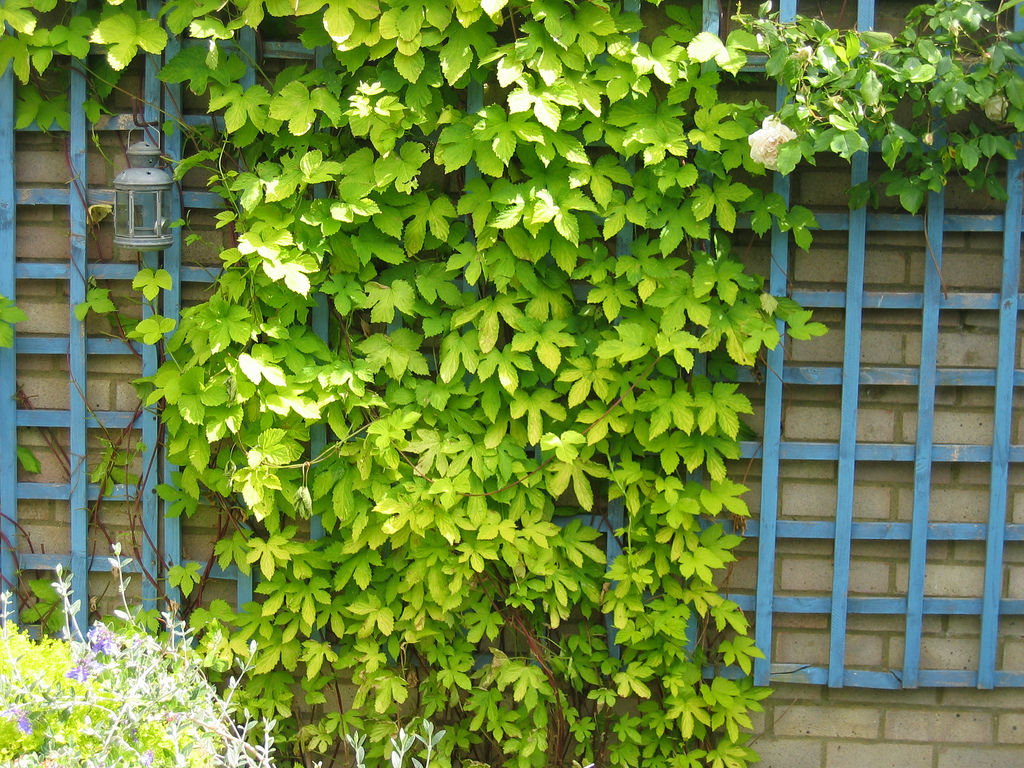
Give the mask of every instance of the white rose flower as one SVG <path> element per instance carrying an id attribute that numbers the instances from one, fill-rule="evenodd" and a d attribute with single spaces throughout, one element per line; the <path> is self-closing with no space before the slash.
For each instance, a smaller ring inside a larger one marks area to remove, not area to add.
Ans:
<path id="1" fill-rule="evenodd" d="M 763 165 L 770 170 L 777 170 L 778 148 L 782 144 L 797 138 L 797 134 L 773 115 L 771 116 L 765 118 L 760 129 L 748 137 L 751 157 L 755 162 Z"/>
<path id="2" fill-rule="evenodd" d="M 801 62 L 809 62 L 814 52 L 810 46 L 803 46 L 792 54 L 792 58 Z"/>
<path id="3" fill-rule="evenodd" d="M 1001 93 L 996 93 L 989 97 L 983 106 L 983 110 L 987 118 L 995 122 L 1000 122 L 1004 121 L 1007 115 L 1009 105 L 1007 99 Z"/>

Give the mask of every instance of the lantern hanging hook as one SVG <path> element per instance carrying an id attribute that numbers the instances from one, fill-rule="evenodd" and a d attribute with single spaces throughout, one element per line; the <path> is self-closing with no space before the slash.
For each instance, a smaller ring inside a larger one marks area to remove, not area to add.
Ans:
<path id="1" fill-rule="evenodd" d="M 144 101 L 137 96 L 132 95 L 132 120 L 135 127 L 142 130 L 144 137 L 152 143 L 159 145 L 160 143 L 159 139 L 152 138 L 150 129 L 159 127 L 160 123 L 157 121 L 149 121 L 145 119 L 144 108 Z M 131 132 L 129 129 L 129 144 L 131 139 Z"/>

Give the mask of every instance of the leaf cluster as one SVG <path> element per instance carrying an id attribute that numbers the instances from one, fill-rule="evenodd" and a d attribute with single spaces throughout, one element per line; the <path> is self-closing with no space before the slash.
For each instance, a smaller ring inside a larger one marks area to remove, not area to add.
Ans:
<path id="1" fill-rule="evenodd" d="M 728 241 L 741 224 L 764 236 L 775 225 L 809 248 L 814 215 L 766 190 L 747 141 L 769 109 L 743 91 L 751 57 L 767 53 L 767 75 L 791 90 L 780 116 L 803 133 L 779 154 L 783 171 L 822 152 L 848 157 L 878 141 L 893 172 L 914 171 L 907 185 L 882 177 L 908 210 L 954 170 L 981 184 L 989 160 L 1005 154 L 1007 140 L 987 117 L 925 150 L 917 124 L 981 108 L 1005 92 L 1008 126 L 1021 119 L 1013 41 L 972 4 L 955 0 L 916 12 L 902 37 L 837 32 L 817 22 L 746 18 L 723 40 L 701 29 L 699 9 L 550 0 L 515 5 L 502 0 L 207 0 L 167 3 L 155 20 L 129 0 L 44 28 L 39 20 L 56 2 L 6 2 L 0 56 L 24 83 L 51 63 L 43 52 L 85 60 L 83 41 L 103 45 L 112 72 L 163 49 L 171 34 L 190 42 L 166 62 L 160 77 L 207 100 L 214 126 L 184 127 L 193 150 L 176 173 L 204 168 L 226 203 L 218 224 L 233 233 L 213 292 L 174 323 L 156 313 L 169 273 L 143 269 L 134 282 L 151 311 L 125 334 L 162 348 L 166 363 L 144 383 L 145 407 L 160 408 L 177 484 L 159 489 L 171 515 L 217 513 L 226 524 L 214 552 L 219 567 L 256 575 L 258 600 L 234 611 L 221 601 L 191 608 L 194 627 L 234 629 L 222 639 L 224 655 L 260 644 L 246 703 L 287 725 L 302 756 L 336 758 L 351 730 L 368 733 L 367 765 L 382 764 L 395 724 L 426 719 L 446 728 L 441 757 L 464 765 L 743 766 L 755 758 L 743 732 L 767 691 L 752 685 L 748 620 L 717 586 L 741 542 L 728 520 L 748 516 L 743 487 L 729 477 L 754 406 L 728 372 L 757 365 L 763 349 L 825 331 L 789 298 L 769 295 Z M 308 60 L 266 70 L 239 44 L 243 32 L 285 27 L 309 52 Z M 185 564 L 170 571 L 169 584 L 188 597 L 202 594 L 200 568 Z M 97 286 L 76 312 L 111 312 L 109 293 Z M 910 128 L 893 117 L 913 101 Z"/>

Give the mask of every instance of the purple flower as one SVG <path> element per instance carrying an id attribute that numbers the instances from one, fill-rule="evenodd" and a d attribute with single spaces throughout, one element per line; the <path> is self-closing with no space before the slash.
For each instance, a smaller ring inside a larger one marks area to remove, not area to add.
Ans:
<path id="1" fill-rule="evenodd" d="M 140 760 L 141 764 L 147 768 L 153 764 L 154 758 L 154 754 L 152 750 L 148 750 L 142 755 Z"/>
<path id="2" fill-rule="evenodd" d="M 117 635 L 100 622 L 96 622 L 89 631 L 87 636 L 91 649 L 96 653 L 100 653 L 108 655 L 112 655 L 119 650 L 119 645 Z"/>
<path id="3" fill-rule="evenodd" d="M 98 665 L 90 655 L 81 658 L 78 663 L 65 674 L 65 677 L 76 681 L 80 683 L 85 683 L 90 676 L 102 670 L 102 666 Z"/>
<path id="4" fill-rule="evenodd" d="M 19 707 L 11 707 L 0 713 L 1 715 L 15 719 L 17 729 L 25 735 L 31 735 L 33 731 L 31 724 L 23 709 Z"/>

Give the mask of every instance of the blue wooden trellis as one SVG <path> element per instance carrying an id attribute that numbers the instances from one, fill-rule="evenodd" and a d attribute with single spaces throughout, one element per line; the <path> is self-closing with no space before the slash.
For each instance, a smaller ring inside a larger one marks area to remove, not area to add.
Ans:
<path id="1" fill-rule="evenodd" d="M 820 229 L 848 233 L 846 291 L 797 291 L 791 295 L 806 307 L 845 311 L 843 363 L 837 367 L 789 365 L 781 347 L 767 355 L 763 441 L 743 444 L 744 457 L 761 461 L 761 512 L 745 533 L 757 541 L 757 582 L 753 593 L 734 598 L 754 617 L 756 642 L 768 656 L 754 665 L 758 684 L 783 681 L 881 688 L 932 686 L 1024 686 L 1024 672 L 998 669 L 999 617 L 1024 615 L 1024 600 L 1002 598 L 1003 553 L 1006 542 L 1024 540 L 1024 525 L 1006 523 L 1010 464 L 1024 462 L 1024 446 L 1011 444 L 1013 388 L 1024 385 L 1024 372 L 1015 367 L 1020 296 L 1020 252 L 1024 159 L 1018 156 L 1008 167 L 1009 201 L 1000 217 L 947 213 L 943 193 L 930 195 L 925 217 L 857 210 L 848 214 L 818 213 Z M 70 311 L 67 337 L 17 337 L 14 349 L 0 349 L 0 576 L 8 588 L 20 570 L 53 571 L 59 564 L 72 571 L 77 594 L 88 595 L 88 572 L 107 570 L 106 552 L 89 551 L 88 509 L 99 493 L 90 483 L 86 457 L 90 430 L 136 428 L 147 446 L 139 487 L 118 487 L 110 501 L 139 499 L 140 570 L 155 578 L 183 560 L 181 520 L 161 517 L 154 485 L 170 481 L 175 469 L 157 451 L 159 427 L 155 412 L 90 412 L 85 397 L 88 360 L 96 356 L 134 354 L 124 341 L 87 337 L 85 327 Z M 173 277 L 173 289 L 162 294 L 162 314 L 176 319 L 182 305 L 182 284 L 210 282 L 207 270 L 183 266 L 181 242 L 161 254 L 143 254 L 139 265 L 88 261 L 87 205 L 112 202 L 111 190 L 89 187 L 86 158 L 89 132 L 138 129 L 132 116 L 115 116 L 89 127 L 82 106 L 87 91 L 84 72 L 71 72 L 72 124 L 60 138 L 68 142 L 69 187 L 19 189 L 15 184 L 16 138 L 13 109 L 0 110 L 0 294 L 17 299 L 18 286 L 28 281 L 63 281 L 72 306 L 85 300 L 89 280 L 130 282 L 140 268 L 165 268 Z M 1003 234 L 1003 278 L 999 295 L 963 292 L 945 295 L 940 287 L 944 232 L 994 232 Z M 920 293 L 865 291 L 868 232 L 921 232 L 935 258 L 926 260 L 924 288 Z M 998 362 L 993 370 L 938 367 L 939 312 L 958 308 L 995 312 L 999 319 Z M 913 467 L 913 513 L 910 522 L 855 522 L 853 512 L 854 481 L 861 462 L 902 462 Z M 912 368 L 861 366 L 862 317 L 866 307 L 920 311 L 922 336 L 920 365 Z M 987 524 L 929 522 L 935 463 L 989 464 L 990 500 Z M 856 439 L 861 386 L 868 383 L 917 388 L 918 428 L 914 444 L 864 443 Z M 933 428 L 937 387 L 987 388 L 994 392 L 994 432 L 991 445 L 935 444 Z M 781 469 L 789 462 L 832 462 L 838 464 L 838 492 L 834 518 L 808 522 L 783 519 L 780 511 Z M 985 579 L 982 594 L 967 599 L 925 596 L 928 541 L 975 541 L 985 545 Z M 782 439 L 786 385 L 839 386 L 842 396 L 839 440 L 833 444 Z M 854 597 L 849 595 L 852 544 L 867 541 L 895 541 L 909 544 L 909 575 L 906 596 Z M 832 541 L 834 567 L 831 594 L 819 598 L 782 594 L 776 590 L 777 543 L 787 539 Z M 847 623 L 855 615 L 902 616 L 906 639 L 901 670 L 846 669 Z M 978 616 L 980 631 L 977 670 L 922 669 L 921 639 L 926 616 Z M 17 473 L 16 447 L 19 426 L 67 429 L 72 466 L 67 483 L 11 482 Z M 827 666 L 772 662 L 773 618 L 776 613 L 827 615 L 831 630 Z M 48 262 L 18 260 L 15 246 L 18 207 L 63 206 L 69 213 L 69 257 Z M 68 410 L 30 410 L 17 407 L 17 358 L 31 355 L 65 356 L 71 377 Z M 71 518 L 67 554 L 17 554 L 19 500 L 54 499 L 68 504 Z M 183 120 L 181 87 L 161 85 L 157 79 L 158 61 L 148 60 L 143 79 L 144 122 L 158 123 L 160 110 Z M 789 295 L 790 242 L 777 227 L 771 233 L 770 293 Z M 309 58 L 312 54 L 296 44 L 265 42 L 261 52 L 264 58 Z M 185 190 L 176 202 L 177 210 L 218 207 L 216 196 Z M 252 600 L 252 579 L 214 568 L 213 576 L 235 580 L 239 604 Z M 873 0 L 858 2 L 858 28 L 871 28 L 876 13 Z M 14 78 L 10 69 L 0 77 L 0 104 L 14 104 Z M 859 154 L 851 167 L 852 184 L 868 179 L 869 157 Z M 140 375 L 154 374 L 158 362 L 154 349 L 141 349 Z M 704 1 L 704 27 L 717 31 L 719 15 L 715 0 Z M 181 133 L 162 138 L 166 156 L 181 157 Z M 327 336 L 328 313 L 322 302 L 313 314 L 317 332 Z M 251 32 L 241 40 L 242 51 L 255 61 L 258 43 Z M 607 510 L 612 529 L 623 523 L 621 499 Z M 776 176 L 773 190 L 789 200 L 790 179 Z M 631 248 L 631 230 L 625 228 L 616 245 L 622 254 Z M 314 453 L 327 444 L 325 428 L 311 435 Z M 783 0 L 781 12 L 785 19 L 796 14 L 796 0 Z M 609 558 L 620 552 L 614 536 L 606 537 Z M 144 597 L 155 597 L 156 586 L 145 578 Z M 181 43 L 173 39 L 164 57 L 173 57 Z M 479 90 L 469 93 L 470 104 L 480 102 Z M 320 536 L 323 528 L 314 520 L 311 535 Z M 161 3 L 149 0 L 154 16 Z"/>
<path id="2" fill-rule="evenodd" d="M 930 193 L 924 215 L 873 213 L 864 208 L 845 214 L 817 213 L 820 229 L 848 233 L 846 291 L 789 290 L 790 241 L 776 226 L 771 233 L 768 285 L 771 295 L 790 295 L 807 308 L 844 309 L 844 347 L 841 367 L 788 365 L 783 345 L 767 354 L 763 441 L 743 444 L 744 458 L 761 460 L 760 515 L 746 529 L 746 535 L 757 539 L 757 574 L 754 594 L 736 596 L 737 603 L 753 613 L 756 641 L 767 657 L 754 663 L 755 683 L 792 682 L 889 689 L 928 686 L 966 686 L 984 688 L 1024 685 L 1024 670 L 997 669 L 1000 617 L 1024 615 L 1024 600 L 1002 598 L 1004 543 L 1024 540 L 1024 525 L 1006 523 L 1010 464 L 1024 462 L 1024 446 L 1011 444 L 1014 387 L 1024 385 L 1024 371 L 1015 368 L 1018 314 L 1020 310 L 1021 213 L 1024 202 L 1024 155 L 1019 153 L 1006 170 L 1009 199 L 1001 216 L 947 213 L 944 193 Z M 941 275 L 944 232 L 1002 232 L 1003 265 L 1001 293 L 943 293 Z M 998 361 L 994 370 L 938 368 L 939 311 L 975 308 L 999 313 Z M 866 242 L 868 232 L 920 232 L 928 254 L 922 293 L 866 291 L 865 266 L 871 255 Z M 991 465 L 988 524 L 929 522 L 933 465 L 939 463 Z M 913 465 L 913 509 L 911 522 L 855 522 L 853 512 L 855 477 L 860 463 L 903 462 Z M 917 368 L 861 366 L 863 312 L 865 308 L 914 310 L 921 313 L 921 361 Z M 914 444 L 870 443 L 857 441 L 860 387 L 869 384 L 917 387 L 917 435 Z M 937 387 L 991 388 L 994 392 L 994 432 L 991 445 L 935 444 L 933 427 Z M 975 597 L 925 597 L 926 553 L 928 541 L 985 542 L 984 593 Z M 833 519 L 806 521 L 780 519 L 781 468 L 788 462 L 837 462 L 837 500 Z M 849 594 L 852 544 L 872 541 L 909 542 L 909 572 L 906 596 L 853 597 Z M 784 441 L 782 426 L 787 384 L 841 387 L 839 442 Z M 777 542 L 788 539 L 832 541 L 832 593 L 818 598 L 778 593 L 777 588 Z M 903 616 L 905 627 L 902 669 L 848 669 L 845 663 L 849 617 L 853 615 Z M 922 669 L 921 642 L 925 616 L 976 616 L 981 620 L 977 669 Z M 773 663 L 773 616 L 778 613 L 828 616 L 829 630 L 828 665 Z M 863 30 L 875 27 L 875 0 L 858 0 L 857 27 Z M 851 186 L 868 180 L 869 156 L 861 154 L 852 159 Z M 790 201 L 790 178 L 775 175 L 774 191 Z M 781 0 L 780 18 L 790 20 L 797 14 L 797 0 Z M 705 14 L 705 26 L 717 32 L 718 13 Z M 1013 14 L 1016 29 L 1024 27 L 1020 14 Z"/>
<path id="3" fill-rule="evenodd" d="M 15 82 L 9 67 L 0 80 L 0 200 L 0 294 L 16 300 L 18 286 L 33 281 L 56 281 L 65 284 L 69 303 L 68 336 L 45 337 L 16 334 L 14 348 L 0 351 L 0 590 L 11 591 L 21 571 L 54 572 L 59 566 L 71 574 L 71 586 L 80 602 L 78 624 L 85 626 L 89 607 L 88 573 L 109 571 L 108 551 L 90 547 L 89 516 L 101 490 L 91 482 L 88 458 L 90 436 L 100 429 L 133 430 L 144 445 L 139 482 L 103 495 L 103 501 L 130 504 L 137 547 L 136 560 L 128 570 L 142 575 L 141 596 L 151 604 L 170 565 L 183 563 L 180 519 L 162 517 L 155 485 L 170 481 L 175 468 L 161 457 L 158 413 L 149 408 L 139 412 L 90 410 L 86 398 L 88 361 L 103 356 L 140 357 L 137 376 L 152 376 L 160 364 L 155 347 L 87 335 L 85 325 L 71 310 L 85 300 L 91 280 L 129 285 L 140 269 L 164 268 L 172 275 L 173 287 L 161 295 L 161 314 L 177 320 L 181 309 L 182 283 L 210 283 L 210 272 L 198 267 L 183 267 L 181 239 L 165 252 L 142 254 L 138 265 L 89 259 L 88 206 L 113 203 L 113 190 L 89 185 L 87 156 L 91 132 L 149 133 L 149 138 L 163 142 L 164 154 L 173 160 L 181 157 L 181 133 L 161 137 L 158 129 L 163 113 L 180 114 L 181 86 L 163 86 L 157 77 L 161 61 L 149 57 L 142 77 L 141 120 L 138 115 L 113 115 L 89 126 L 83 106 L 87 98 L 87 75 L 77 65 L 71 69 L 69 91 L 71 122 L 67 132 L 51 127 L 56 147 L 65 146 L 68 160 L 68 184 L 61 187 L 16 186 Z M 67 482 L 15 482 L 18 472 L 16 452 L 19 428 L 66 429 L 70 465 Z M 17 209 L 44 205 L 68 210 L 68 254 L 50 261 L 19 261 L 16 246 Z M 18 408 L 18 358 L 49 356 L 66 359 L 69 376 L 69 406 L 67 410 Z M 67 503 L 70 521 L 66 554 L 19 552 L 18 502 L 22 500 L 49 500 Z M 183 191 L 173 203 L 172 215 L 180 216 L 184 208 L 220 208 L 219 197 L 205 192 Z M 251 580 L 233 568 L 226 572 L 214 565 L 211 576 L 236 581 L 239 604 L 251 600 Z M 149 11 L 156 18 L 163 3 L 150 0 Z M 180 43 L 172 39 L 165 56 L 174 56 Z M 43 129 L 34 123 L 24 131 L 38 133 Z M 143 305 L 143 318 L 155 310 Z"/>

